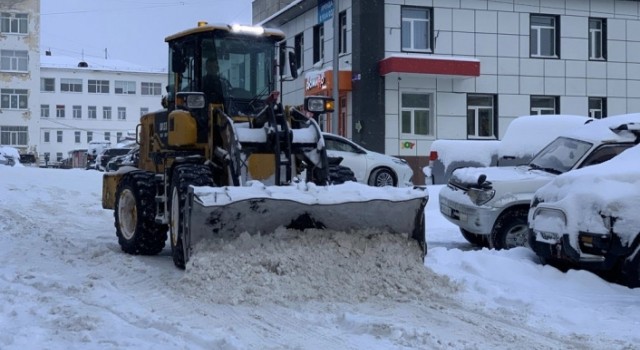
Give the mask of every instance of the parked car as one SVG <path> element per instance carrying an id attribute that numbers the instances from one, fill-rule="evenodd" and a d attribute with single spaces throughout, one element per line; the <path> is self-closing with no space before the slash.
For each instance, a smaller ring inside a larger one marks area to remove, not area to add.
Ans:
<path id="1" fill-rule="evenodd" d="M 139 147 L 135 147 L 130 149 L 126 154 L 113 157 L 107 164 L 106 171 L 117 171 L 119 167 L 125 165 L 129 165 L 137 167 L 138 161 Z"/>
<path id="2" fill-rule="evenodd" d="M 429 160 L 429 165 L 423 168 L 426 184 L 446 184 L 455 170 L 460 168 L 471 167 L 498 166 L 512 166 L 528 164 L 535 155 L 550 142 L 566 131 L 579 127 L 592 119 L 585 116 L 567 115 L 530 115 L 517 117 L 509 124 L 501 140 L 449 140 L 443 139 L 434 141 L 430 147 Z"/>
<path id="3" fill-rule="evenodd" d="M 439 194 L 440 212 L 450 221 L 460 227 L 463 237 L 473 244 L 501 249 L 528 245 L 528 229 L 527 217 L 530 204 L 536 190 L 553 180 L 556 176 L 571 170 L 601 163 L 614 157 L 637 143 L 637 138 L 627 130 L 632 123 L 640 123 L 640 114 L 630 114 L 610 117 L 605 119 L 597 120 L 567 132 L 550 143 L 536 155 L 528 165 L 512 167 L 463 168 L 455 171 L 447 185 L 442 188 Z"/>
<path id="4" fill-rule="evenodd" d="M 400 187 L 413 186 L 412 180 L 413 172 L 411 168 L 405 160 L 395 157 L 375 152 L 368 150 L 345 138 L 331 133 L 323 133 L 328 155 L 330 157 L 340 157 L 343 159 L 340 165 L 350 168 L 353 172 L 357 181 L 366 184 L 379 187 L 384 186 L 396 186 Z"/>
<path id="5" fill-rule="evenodd" d="M 19 163 L 20 156 L 18 150 L 15 148 L 7 146 L 0 146 L 0 165 L 14 166 L 18 161 Z"/>
<path id="6" fill-rule="evenodd" d="M 575 170 L 559 176 L 536 192 L 529 212 L 530 236 L 530 245 L 534 252 L 545 262 L 562 268 L 573 267 L 586 269 L 624 283 L 631 287 L 640 287 L 640 178 L 640 146 L 635 146 L 607 162 L 587 168 Z M 636 134 L 640 139 L 640 125 L 636 125 Z"/>
<path id="7" fill-rule="evenodd" d="M 95 166 L 96 169 L 102 171 L 106 171 L 108 162 L 114 157 L 127 154 L 132 148 L 106 148 L 96 157 Z"/>

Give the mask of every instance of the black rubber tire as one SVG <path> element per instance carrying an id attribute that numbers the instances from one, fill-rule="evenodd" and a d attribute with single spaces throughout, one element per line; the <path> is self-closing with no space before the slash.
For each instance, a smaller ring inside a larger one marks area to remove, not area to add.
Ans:
<path id="1" fill-rule="evenodd" d="M 385 168 L 380 168 L 373 171 L 370 176 L 368 180 L 368 185 L 377 187 L 390 186 L 397 186 L 397 181 L 396 177 L 391 169 Z"/>
<path id="2" fill-rule="evenodd" d="M 488 235 L 475 234 L 461 228 L 460 227 L 460 231 L 463 237 L 470 243 L 476 246 L 483 247 L 489 247 L 489 242 Z"/>
<path id="3" fill-rule="evenodd" d="M 171 181 L 171 186 L 168 194 L 169 218 L 169 237 L 174 265 L 180 269 L 184 269 L 187 262 L 185 258 L 183 240 L 184 218 L 184 207 L 187 196 L 188 187 L 191 185 L 198 186 L 214 186 L 213 175 L 211 170 L 207 165 L 186 163 L 178 165 L 173 170 Z M 174 201 L 174 190 L 176 190 L 176 196 L 178 200 L 177 207 L 178 217 L 174 219 L 174 209 L 173 205 Z"/>
<path id="4" fill-rule="evenodd" d="M 157 224 L 155 220 L 156 210 L 155 197 L 156 191 L 154 183 L 154 174 L 141 171 L 126 173 L 116 188 L 114 212 L 116 233 L 121 250 L 129 254 L 140 255 L 155 255 L 161 252 L 164 247 L 167 236 L 167 225 Z"/>
<path id="5" fill-rule="evenodd" d="M 529 247 L 529 229 L 527 219 L 528 210 L 519 208 L 513 210 L 509 210 L 499 216 L 490 235 L 489 243 L 491 248 L 499 250 L 512 248 L 521 246 L 525 247 Z"/>
<path id="6" fill-rule="evenodd" d="M 329 184 L 342 184 L 348 181 L 352 181 L 356 182 L 357 181 L 353 172 L 350 168 L 344 166 L 338 165 L 334 165 L 329 167 Z"/>
<path id="7" fill-rule="evenodd" d="M 640 250 L 640 246 L 637 245 L 635 251 L 629 255 L 636 258 L 632 260 L 628 258 L 623 261 L 622 264 L 619 275 L 619 279 L 621 283 L 631 288 L 636 288 L 640 287 Z"/>

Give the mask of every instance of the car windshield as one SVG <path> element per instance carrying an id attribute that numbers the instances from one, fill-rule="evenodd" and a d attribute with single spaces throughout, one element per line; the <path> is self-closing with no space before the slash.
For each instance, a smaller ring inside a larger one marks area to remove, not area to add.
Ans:
<path id="1" fill-rule="evenodd" d="M 588 142 L 564 137 L 559 137 L 548 145 L 533 158 L 529 164 L 531 168 L 545 171 L 556 174 L 560 174 L 568 171 L 575 167 L 577 163 L 589 150 L 594 145 Z"/>
<path id="2" fill-rule="evenodd" d="M 131 150 L 128 148 L 116 148 L 114 149 L 110 149 L 105 152 L 105 154 L 110 155 L 122 155 L 126 154 Z"/>

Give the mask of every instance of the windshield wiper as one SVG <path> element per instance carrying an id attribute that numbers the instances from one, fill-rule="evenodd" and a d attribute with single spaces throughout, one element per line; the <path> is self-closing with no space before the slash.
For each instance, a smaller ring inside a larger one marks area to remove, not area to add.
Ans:
<path id="1" fill-rule="evenodd" d="M 530 163 L 529 166 L 531 169 L 536 170 L 540 170 L 557 175 L 562 173 L 563 172 L 554 168 L 548 167 L 542 167 L 534 163 Z"/>

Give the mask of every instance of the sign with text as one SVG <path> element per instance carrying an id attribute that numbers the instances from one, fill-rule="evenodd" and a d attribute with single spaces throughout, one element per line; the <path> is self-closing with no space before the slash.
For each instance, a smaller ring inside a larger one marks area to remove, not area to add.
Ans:
<path id="1" fill-rule="evenodd" d="M 319 0 L 318 3 L 318 23 L 322 23 L 332 18 L 334 10 L 334 1 L 332 0 Z"/>

